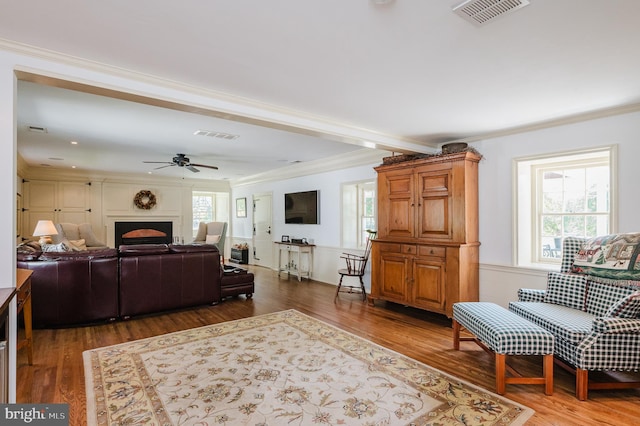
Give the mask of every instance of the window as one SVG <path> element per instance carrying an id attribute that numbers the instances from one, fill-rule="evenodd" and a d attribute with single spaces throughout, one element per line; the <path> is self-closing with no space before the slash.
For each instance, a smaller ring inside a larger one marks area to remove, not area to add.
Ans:
<path id="1" fill-rule="evenodd" d="M 342 246 L 348 248 L 364 248 L 368 235 L 367 230 L 376 230 L 376 186 L 375 181 L 363 181 L 354 183 L 344 184 L 342 188 Z"/>
<path id="2" fill-rule="evenodd" d="M 210 222 L 215 221 L 228 222 L 229 218 L 229 194 L 216 192 L 194 191 L 192 193 L 192 237 L 196 236 L 200 222 Z"/>
<path id="3" fill-rule="evenodd" d="M 552 265 L 561 263 L 561 247 L 562 239 L 567 236 L 592 237 L 615 232 L 613 222 L 615 207 L 614 199 L 613 162 L 615 155 L 615 146 L 596 149 L 515 160 L 517 179 L 516 213 L 517 233 L 516 231 L 517 262 L 519 266 Z"/>

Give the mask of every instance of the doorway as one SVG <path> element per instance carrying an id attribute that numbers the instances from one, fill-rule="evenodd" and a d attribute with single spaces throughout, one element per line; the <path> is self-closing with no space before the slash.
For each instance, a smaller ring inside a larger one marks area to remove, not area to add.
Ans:
<path id="1" fill-rule="evenodd" d="M 265 193 L 261 194 L 253 194 L 253 264 L 270 268 L 273 268 L 273 248 L 272 225 L 272 193 Z"/>

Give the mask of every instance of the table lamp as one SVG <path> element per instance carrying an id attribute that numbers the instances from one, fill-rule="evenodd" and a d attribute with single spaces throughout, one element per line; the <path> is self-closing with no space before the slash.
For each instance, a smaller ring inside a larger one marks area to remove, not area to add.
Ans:
<path id="1" fill-rule="evenodd" d="M 32 236 L 39 236 L 40 238 L 39 242 L 42 246 L 42 244 L 51 244 L 52 242 L 51 235 L 57 235 L 58 233 L 56 228 L 52 221 L 48 220 L 39 220 L 36 225 L 35 229 Z"/>

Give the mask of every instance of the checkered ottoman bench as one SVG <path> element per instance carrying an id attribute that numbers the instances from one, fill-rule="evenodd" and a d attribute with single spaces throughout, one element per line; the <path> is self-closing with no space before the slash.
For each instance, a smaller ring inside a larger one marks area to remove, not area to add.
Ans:
<path id="1" fill-rule="evenodd" d="M 460 350 L 460 341 L 473 340 L 484 349 L 495 354 L 496 382 L 497 394 L 505 394 L 506 383 L 517 384 L 545 384 L 545 395 L 553 395 L 553 359 L 554 337 L 551 333 L 540 327 L 496 304 L 485 302 L 460 302 L 453 305 L 453 345 L 455 350 Z M 543 355 L 543 377 L 523 377 L 516 371 L 506 364 L 506 355 Z M 475 337 L 461 337 L 460 332 L 462 327 L 469 331 Z M 505 376 L 507 370 L 511 373 L 510 377 Z"/>

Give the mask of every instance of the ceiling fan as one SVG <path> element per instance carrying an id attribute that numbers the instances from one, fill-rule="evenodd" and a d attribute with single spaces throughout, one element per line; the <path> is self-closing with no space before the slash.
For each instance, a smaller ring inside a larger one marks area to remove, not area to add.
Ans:
<path id="1" fill-rule="evenodd" d="M 160 164 L 166 164 L 156 168 L 154 170 L 160 169 L 173 166 L 183 167 L 195 173 L 201 172 L 195 167 L 207 168 L 217 170 L 219 167 L 207 165 L 191 163 L 189 158 L 182 154 L 178 153 L 172 160 L 167 162 L 149 161 L 143 161 L 143 163 Z"/>

